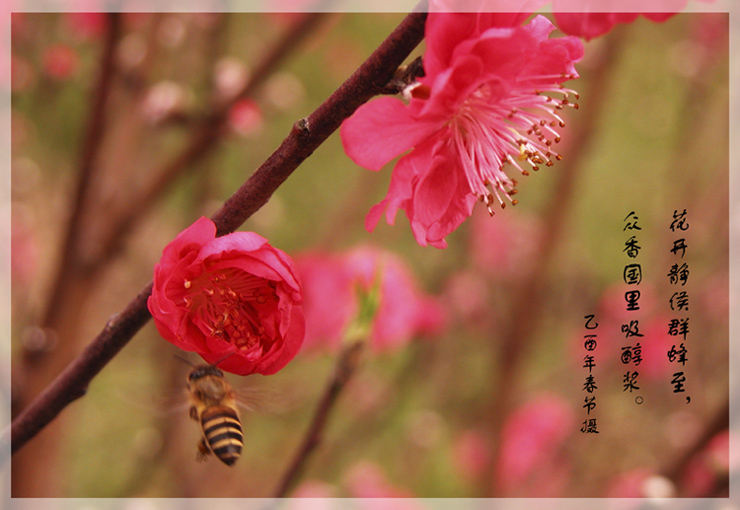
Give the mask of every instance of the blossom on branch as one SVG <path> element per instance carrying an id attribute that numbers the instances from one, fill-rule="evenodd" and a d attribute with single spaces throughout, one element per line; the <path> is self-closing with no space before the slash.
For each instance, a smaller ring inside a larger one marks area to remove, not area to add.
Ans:
<path id="1" fill-rule="evenodd" d="M 372 231 L 385 210 L 388 224 L 393 224 L 398 209 L 405 209 L 417 243 L 442 248 L 446 246 L 445 236 L 457 228 L 471 214 L 476 200 L 482 201 L 493 215 L 493 203 L 517 202 L 510 197 L 516 193 L 516 181 L 503 172 L 507 163 L 525 175 L 560 158 L 551 145 L 561 140 L 558 131 L 566 123 L 557 112 L 566 106 L 577 106 L 571 100 L 578 95 L 562 83 L 578 77 L 573 64 L 583 56 L 583 43 L 575 37 L 548 38 L 554 27 L 544 16 L 537 16 L 526 25 L 518 26 L 523 16 L 510 14 L 430 13 L 426 25 L 427 52 L 424 56 L 424 76 L 407 89 L 408 105 L 396 98 L 382 97 L 364 105 L 342 124 L 341 135 L 345 151 L 358 165 L 377 171 L 394 158 L 409 151 L 396 163 L 387 197 L 371 209 L 366 219 L 366 228 Z"/>
<path id="2" fill-rule="evenodd" d="M 296 256 L 295 263 L 303 279 L 305 301 L 306 327 L 305 350 L 338 349 L 348 326 L 359 312 L 358 290 L 368 291 L 377 284 L 379 292 L 379 306 L 373 318 L 369 341 L 370 348 L 376 353 L 397 350 L 418 336 L 434 336 L 446 327 L 446 313 L 438 299 L 421 291 L 410 269 L 404 261 L 395 254 L 372 247 L 360 246 L 343 253 L 309 252 Z"/>
<path id="3" fill-rule="evenodd" d="M 237 232 L 216 238 L 216 227 L 210 219 L 201 217 L 165 247 L 161 261 L 155 266 L 153 291 L 147 303 L 159 333 L 167 340 L 184 350 L 197 353 L 209 363 L 218 363 L 220 369 L 240 375 L 256 373 L 267 375 L 275 373 L 286 365 L 300 349 L 305 334 L 305 323 L 302 305 L 302 291 L 292 260 L 283 252 L 273 247 L 261 236 L 250 232 Z"/>

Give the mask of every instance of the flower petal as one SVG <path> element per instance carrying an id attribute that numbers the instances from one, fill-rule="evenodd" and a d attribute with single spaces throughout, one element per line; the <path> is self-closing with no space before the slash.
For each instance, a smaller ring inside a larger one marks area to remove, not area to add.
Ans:
<path id="1" fill-rule="evenodd" d="M 373 170 L 378 170 L 391 160 L 414 146 L 438 128 L 438 123 L 421 121 L 411 118 L 408 108 L 398 98 L 381 97 L 363 105 L 349 118 L 344 121 L 339 131 L 346 154 L 358 165 Z"/>

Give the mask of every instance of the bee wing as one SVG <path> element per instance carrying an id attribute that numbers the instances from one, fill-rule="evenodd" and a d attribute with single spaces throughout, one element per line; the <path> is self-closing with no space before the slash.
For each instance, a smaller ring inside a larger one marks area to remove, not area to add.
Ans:
<path id="1" fill-rule="evenodd" d="M 235 388 L 235 398 L 240 408 L 252 412 L 256 412 L 262 414 L 275 414 L 282 413 L 297 407 L 298 401 L 294 394 L 290 396 L 282 390 L 260 386 L 252 386 Z"/>
<path id="2" fill-rule="evenodd" d="M 128 406 L 142 410 L 160 417 L 166 416 L 178 412 L 185 412 L 191 404 L 190 404 L 185 393 L 176 395 L 172 394 L 164 395 L 149 395 L 145 398 L 134 396 L 129 392 L 119 389 L 115 391 L 115 398 Z"/>

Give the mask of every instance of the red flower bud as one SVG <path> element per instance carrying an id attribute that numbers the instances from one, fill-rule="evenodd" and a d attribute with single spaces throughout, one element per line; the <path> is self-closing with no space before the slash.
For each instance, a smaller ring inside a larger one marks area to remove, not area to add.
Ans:
<path id="1" fill-rule="evenodd" d="M 297 353 L 303 341 L 305 330 L 301 288 L 292 260 L 283 252 L 269 245 L 266 239 L 252 232 L 238 232 L 215 238 L 216 227 L 209 218 L 201 217 L 165 247 L 161 261 L 155 266 L 153 291 L 147 302 L 159 333 L 167 340 L 184 350 L 198 353 L 208 363 L 218 363 L 220 369 L 240 375 L 256 373 L 270 375 L 283 368 Z"/>

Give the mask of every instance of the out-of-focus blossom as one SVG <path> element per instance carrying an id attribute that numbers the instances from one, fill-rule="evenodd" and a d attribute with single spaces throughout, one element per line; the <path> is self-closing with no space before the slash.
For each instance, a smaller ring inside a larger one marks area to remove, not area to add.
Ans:
<path id="1" fill-rule="evenodd" d="M 232 129 L 238 134 L 242 136 L 251 136 L 259 132 L 263 124 L 263 119 L 262 114 L 257 104 L 250 99 L 242 99 L 233 104 L 228 113 L 228 122 Z"/>
<path id="2" fill-rule="evenodd" d="M 320 0 L 269 0 L 265 3 L 267 7 L 266 11 L 272 20 L 277 23 L 289 27 L 298 22 L 304 16 L 308 13 L 317 11 L 315 10 L 320 7 Z"/>
<path id="3" fill-rule="evenodd" d="M 626 310 L 625 292 L 629 290 L 625 284 L 618 284 L 608 288 L 602 293 L 595 315 L 595 320 L 598 324 L 598 348 L 620 354 L 599 362 L 599 366 L 606 371 L 624 374 L 629 371 L 637 371 L 639 375 L 638 380 L 661 381 L 677 365 L 670 363 L 667 354 L 674 344 L 678 350 L 683 337 L 669 335 L 670 310 L 667 301 L 662 304 L 657 300 L 655 289 L 647 282 L 643 281 L 640 285 L 639 312 Z M 583 362 L 584 350 L 584 340 L 582 331 L 573 335 L 574 340 L 571 345 L 570 358 L 581 367 Z M 641 335 L 627 337 L 623 328 Z M 665 306 L 666 312 L 660 309 Z M 635 313 L 642 314 L 635 317 Z"/>
<path id="4" fill-rule="evenodd" d="M 571 408 L 561 397 L 553 394 L 541 394 L 512 412 L 502 428 L 500 451 L 496 467 L 496 481 L 505 494 L 513 496 L 542 497 L 558 497 L 567 482 L 569 468 L 558 454 L 566 440 L 576 428 L 575 417 Z"/>
<path id="5" fill-rule="evenodd" d="M 69 12 L 64 14 L 64 22 L 68 29 L 72 35 L 81 39 L 98 39 L 104 34 L 107 28 L 107 14 L 103 12 Z"/>
<path id="6" fill-rule="evenodd" d="M 529 271 L 537 253 L 538 241 L 543 232 L 541 222 L 533 216 L 528 217 L 519 215 L 502 215 L 493 221 L 483 215 L 477 215 L 472 218 L 472 226 L 471 245 L 472 259 L 477 271 L 496 281 L 516 279 L 521 275 Z"/>
<path id="7" fill-rule="evenodd" d="M 303 100 L 306 94 L 304 85 L 296 75 L 290 72 L 283 71 L 275 73 L 269 78 L 263 89 L 262 94 L 268 103 L 279 110 L 286 111 L 291 109 Z"/>
<path id="8" fill-rule="evenodd" d="M 417 335 L 434 335 L 446 326 L 446 315 L 438 300 L 420 292 L 411 272 L 404 262 L 395 254 L 370 247 L 359 247 L 347 252 L 338 254 L 315 252 L 296 256 L 295 262 L 302 279 L 304 288 L 306 320 L 306 348 L 325 347 L 336 348 L 342 340 L 345 329 L 358 311 L 357 286 L 368 291 L 375 285 L 375 278 L 379 277 L 380 305 L 372 326 L 370 344 L 375 353 L 400 348 Z"/>
<path id="9" fill-rule="evenodd" d="M 455 441 L 452 448 L 453 463 L 457 471 L 467 482 L 472 483 L 477 482 L 484 472 L 489 461 L 490 453 L 490 445 L 485 434 L 478 430 L 472 429 L 463 432 Z"/>
<path id="10" fill-rule="evenodd" d="M 43 71 L 52 78 L 59 80 L 64 80 L 70 78 L 77 70 L 79 66 L 79 58 L 77 52 L 69 46 L 64 44 L 56 44 L 48 47 L 43 51 L 42 58 Z"/>
<path id="11" fill-rule="evenodd" d="M 602 1 L 595 4 L 590 0 L 553 0 L 553 9 L 556 22 L 559 28 L 567 34 L 582 37 L 587 40 L 606 34 L 617 24 L 634 22 L 638 17 L 642 16 L 654 22 L 664 22 L 685 8 L 688 0 L 612 0 Z M 715 0 L 702 0 L 706 2 L 712 2 Z"/>
<path id="12" fill-rule="evenodd" d="M 715 435 L 703 450 L 695 455 L 689 462 L 685 470 L 680 483 L 683 495 L 689 497 L 711 497 L 714 489 L 720 479 L 727 477 L 730 467 L 730 432 L 726 430 Z"/>
<path id="13" fill-rule="evenodd" d="M 147 304 L 158 330 L 164 338 L 184 350 L 198 353 L 209 363 L 218 363 L 220 369 L 240 375 L 255 373 L 270 375 L 283 368 L 298 352 L 304 337 L 305 325 L 300 284 L 291 259 L 283 252 L 269 245 L 265 239 L 251 232 L 237 232 L 215 238 L 216 228 L 212 220 L 202 217 L 165 247 L 161 261 L 155 266 L 153 290 Z"/>
<path id="14" fill-rule="evenodd" d="M 164 16 L 158 27 L 157 33 L 156 33 L 158 42 L 169 49 L 174 49 L 182 45 L 187 34 L 187 27 L 182 14 L 169 14 Z"/>
<path id="15" fill-rule="evenodd" d="M 412 498 L 416 496 L 410 490 L 393 485 L 388 479 L 382 469 L 376 464 L 366 461 L 362 461 L 350 468 L 344 478 L 347 489 L 351 496 L 355 498 Z"/>
<path id="16" fill-rule="evenodd" d="M 186 91 L 182 85 L 171 81 L 161 81 L 150 88 L 142 102 L 142 114 L 147 121 L 152 124 L 156 124 L 173 115 L 182 113 L 186 105 L 187 97 Z"/>
<path id="17" fill-rule="evenodd" d="M 475 325 L 485 323 L 485 319 L 490 317 L 496 310 L 491 310 L 488 300 L 488 287 L 485 281 L 481 278 L 479 273 L 472 271 L 461 271 L 450 276 L 446 282 L 442 295 L 445 307 L 455 319 L 465 326 Z"/>
<path id="18" fill-rule="evenodd" d="M 616 478 L 612 480 L 606 490 L 605 497 L 610 498 L 641 498 L 645 497 L 644 488 L 645 481 L 649 479 L 654 474 L 651 470 L 644 468 L 637 468 L 617 476 Z"/>
<path id="19" fill-rule="evenodd" d="M 217 93 L 223 100 L 228 100 L 236 96 L 244 87 L 249 79 L 249 72 L 245 64 L 239 59 L 232 57 L 224 57 L 215 64 L 214 73 L 214 85 Z"/>
<path id="20" fill-rule="evenodd" d="M 333 485 L 323 482 L 315 480 L 306 480 L 299 485 L 291 494 L 291 498 L 331 498 L 336 497 L 336 490 Z M 303 502 L 296 507 L 299 509 L 310 509 L 314 507 L 305 505 Z M 315 507 L 317 509 L 326 508 L 325 506 L 321 505 Z"/>
<path id="21" fill-rule="evenodd" d="M 11 219 L 11 283 L 14 290 L 22 290 L 24 293 L 34 280 L 38 269 L 39 254 L 38 235 L 28 218 L 30 214 L 19 214 L 19 208 L 15 206 Z"/>
<path id="22" fill-rule="evenodd" d="M 345 151 L 358 165 L 377 171 L 391 160 L 411 149 L 395 166 L 386 199 L 372 208 L 366 219 L 366 227 L 371 231 L 385 211 L 387 221 L 392 224 L 398 209 L 405 209 L 418 244 L 446 247 L 445 236 L 457 228 L 471 213 L 476 200 L 485 203 L 492 215 L 494 203 L 517 202 L 510 197 L 516 192 L 516 181 L 506 175 L 504 168 L 507 162 L 525 175 L 560 158 L 552 146 L 561 139 L 557 131 L 566 124 L 557 111 L 573 104 L 574 91 L 564 88 L 563 82 L 578 77 L 573 64 L 584 55 L 581 40 L 571 37 L 549 39 L 549 34 L 555 28 L 545 17 L 537 16 L 525 26 L 511 25 L 521 21 L 521 16 L 510 14 L 470 14 L 430 13 L 426 25 L 427 50 L 424 59 L 424 76 L 405 90 L 409 105 L 396 98 L 384 97 L 363 105 L 342 125 L 341 134 Z"/>
<path id="23" fill-rule="evenodd" d="M 622 323 L 630 318 L 634 319 L 634 315 L 638 311 L 626 311 L 627 304 L 625 293 L 631 290 L 639 290 L 640 294 L 638 301 L 639 312 L 647 316 L 651 316 L 658 312 L 665 303 L 658 303 L 655 290 L 649 281 L 644 281 L 640 283 L 639 288 L 632 289 L 627 287 L 624 283 L 618 283 L 606 288 L 600 297 L 597 308 L 597 322 L 605 324 L 609 328 L 618 323 Z M 619 325 L 615 329 L 620 330 Z"/>
<path id="24" fill-rule="evenodd" d="M 116 50 L 116 55 L 120 68 L 125 71 L 130 71 L 142 63 L 147 53 L 147 42 L 144 36 L 140 33 L 136 32 L 132 32 L 123 37 Z"/>

